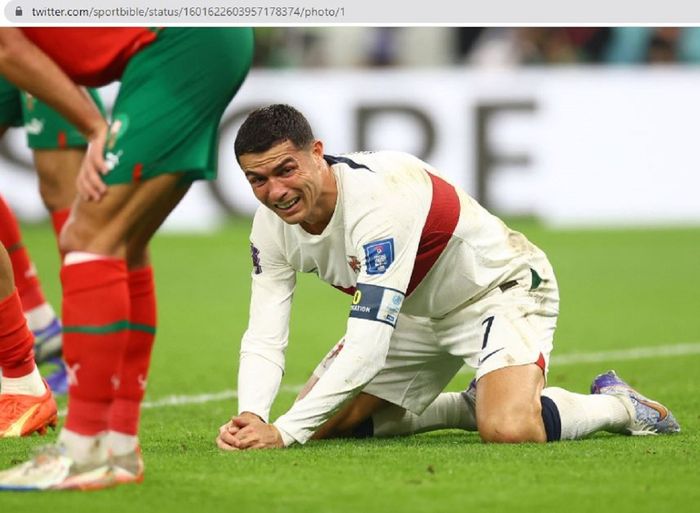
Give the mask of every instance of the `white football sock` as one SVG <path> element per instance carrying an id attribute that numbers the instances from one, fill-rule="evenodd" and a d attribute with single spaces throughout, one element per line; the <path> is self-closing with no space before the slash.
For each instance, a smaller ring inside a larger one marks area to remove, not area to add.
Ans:
<path id="1" fill-rule="evenodd" d="M 0 389 L 2 394 L 10 394 L 27 395 L 39 397 L 46 393 L 46 387 L 36 365 L 32 372 L 24 376 L 17 378 L 10 378 L 3 375 L 0 379 Z"/>
<path id="2" fill-rule="evenodd" d="M 379 437 L 393 436 L 414 434 L 432 431 L 440 429 L 462 429 L 468 431 L 476 431 L 476 418 L 473 406 L 465 401 L 460 393 L 441 393 L 426 409 L 422 414 L 417 415 L 400 407 L 392 405 L 379 411 L 372 416 L 374 428 L 374 436 Z"/>
<path id="3" fill-rule="evenodd" d="M 100 464 L 106 462 L 108 458 L 108 454 L 104 438 L 105 432 L 94 436 L 82 435 L 64 428 L 61 431 L 58 438 L 58 442 L 64 446 L 66 450 L 66 455 L 73 459 L 77 463 L 81 465 L 90 464 Z"/>
<path id="4" fill-rule="evenodd" d="M 36 331 L 46 327 L 56 318 L 55 311 L 49 303 L 43 303 L 43 304 L 25 312 L 24 313 L 28 326 L 31 331 Z"/>
<path id="5" fill-rule="evenodd" d="M 132 453 L 136 450 L 139 444 L 138 436 L 121 433 L 114 431 L 109 431 L 106 436 L 105 443 L 109 451 L 115 456 L 119 456 Z"/>
<path id="6" fill-rule="evenodd" d="M 543 390 L 542 395 L 550 398 L 556 405 L 559 411 L 561 422 L 561 440 L 579 439 L 601 430 L 613 432 L 620 432 L 630 421 L 629 414 L 621 399 L 610 395 L 596 394 L 587 395 L 570 392 L 564 389 L 556 387 L 548 387 Z"/>

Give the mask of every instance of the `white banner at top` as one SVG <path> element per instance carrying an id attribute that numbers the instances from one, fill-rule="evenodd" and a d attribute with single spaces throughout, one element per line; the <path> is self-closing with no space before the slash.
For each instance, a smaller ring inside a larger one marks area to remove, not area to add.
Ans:
<path id="1" fill-rule="evenodd" d="M 700 115 L 700 71 L 686 68 L 546 68 L 490 72 L 469 70 L 253 71 L 222 120 L 219 179 L 214 184 L 198 184 L 168 220 L 167 227 L 178 229 L 213 229 L 229 211 L 251 215 L 257 204 L 233 156 L 233 139 L 247 111 L 271 103 L 290 103 L 306 114 L 318 138 L 324 140 L 327 153 L 335 154 L 361 150 L 393 149 L 411 152 L 426 160 L 498 214 L 532 214 L 553 226 L 591 226 L 700 224 L 700 176 L 696 125 Z M 44 215 L 36 190 L 35 176 L 28 172 L 30 159 L 20 129 L 6 139 L 0 176 L 0 190 L 24 218 L 36 219 Z M 106 104 L 111 106 L 116 88 L 103 89 Z"/>

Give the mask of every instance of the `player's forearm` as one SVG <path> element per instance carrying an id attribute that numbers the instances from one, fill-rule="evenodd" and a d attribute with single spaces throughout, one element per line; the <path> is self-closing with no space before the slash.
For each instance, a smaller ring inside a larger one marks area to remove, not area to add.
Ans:
<path id="1" fill-rule="evenodd" d="M 89 140 L 102 130 L 106 122 L 98 109 L 86 93 L 77 85 L 43 52 L 24 36 L 17 28 L 2 28 L 0 32 L 0 73 L 12 83 L 47 103 L 75 125 Z"/>
<path id="2" fill-rule="evenodd" d="M 283 373 L 283 368 L 271 361 L 259 355 L 252 353 L 242 353 L 240 361 L 238 379 L 238 410 L 239 414 L 246 412 L 252 413 L 258 416 L 264 421 L 268 422 L 270 409 L 279 389 Z"/>
<path id="3" fill-rule="evenodd" d="M 287 413 L 277 419 L 274 424 L 283 435 L 285 445 L 289 445 L 290 438 L 299 443 L 305 443 L 317 429 L 333 416 L 344 404 L 363 389 L 383 367 L 388 349 L 392 330 L 391 326 L 374 322 L 350 319 L 345 346 L 331 366 L 306 396 L 294 404 Z"/>

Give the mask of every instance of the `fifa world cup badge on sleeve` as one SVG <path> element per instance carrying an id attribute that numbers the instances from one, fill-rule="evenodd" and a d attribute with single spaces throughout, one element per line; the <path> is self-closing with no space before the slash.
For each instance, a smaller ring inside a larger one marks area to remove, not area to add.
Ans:
<path id="1" fill-rule="evenodd" d="M 367 274 L 372 275 L 381 274 L 385 273 L 392 263 L 394 259 L 394 245 L 393 238 L 390 238 L 369 243 L 363 246 L 365 254 Z"/>

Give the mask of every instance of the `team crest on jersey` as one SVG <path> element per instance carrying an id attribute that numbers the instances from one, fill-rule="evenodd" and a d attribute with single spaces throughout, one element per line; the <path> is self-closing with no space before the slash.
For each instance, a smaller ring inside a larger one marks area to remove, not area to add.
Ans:
<path id="1" fill-rule="evenodd" d="M 111 151 L 115 146 L 118 139 L 122 137 L 127 130 L 129 125 L 129 120 L 127 115 L 123 114 L 118 114 L 114 119 L 110 126 L 108 136 L 107 135 L 106 148 Z"/>
<path id="2" fill-rule="evenodd" d="M 24 97 L 26 109 L 30 112 L 34 110 L 36 106 L 36 98 L 30 94 L 25 92 L 23 93 Z"/>
<path id="3" fill-rule="evenodd" d="M 259 250 L 251 242 L 250 247 L 254 274 L 262 274 L 262 268 L 260 263 Z"/>
<path id="4" fill-rule="evenodd" d="M 369 243 L 363 246 L 365 253 L 367 274 L 373 275 L 385 273 L 392 263 L 394 259 L 394 245 L 393 238 L 389 238 Z"/>

